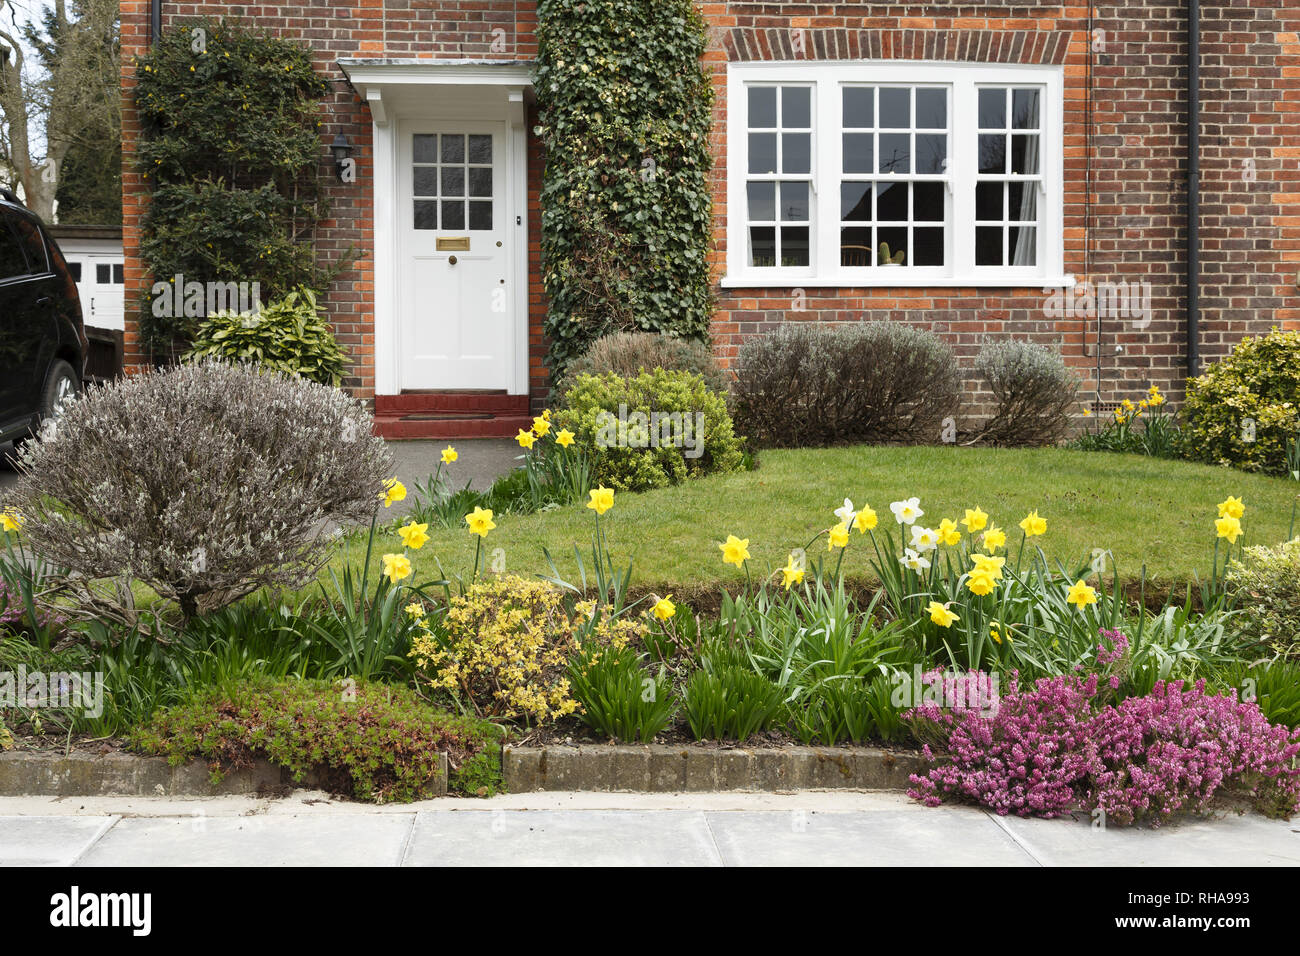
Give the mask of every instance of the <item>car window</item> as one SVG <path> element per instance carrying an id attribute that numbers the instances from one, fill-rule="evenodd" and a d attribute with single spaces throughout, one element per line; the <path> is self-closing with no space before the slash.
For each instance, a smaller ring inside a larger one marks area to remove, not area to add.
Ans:
<path id="1" fill-rule="evenodd" d="M 26 259 L 17 238 L 10 228 L 8 217 L 0 215 L 0 281 L 27 274 L 28 267 Z"/>
<path id="2" fill-rule="evenodd" d="M 17 234 L 26 251 L 29 269 L 32 274 L 40 275 L 49 272 L 49 265 L 47 261 L 44 241 L 41 235 L 40 229 L 36 222 L 25 217 L 16 217 L 12 223 Z"/>

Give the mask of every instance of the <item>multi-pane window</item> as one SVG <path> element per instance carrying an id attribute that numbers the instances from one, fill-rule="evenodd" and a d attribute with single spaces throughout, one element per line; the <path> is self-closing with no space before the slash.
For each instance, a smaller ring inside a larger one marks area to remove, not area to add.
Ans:
<path id="1" fill-rule="evenodd" d="M 413 134 L 413 159 L 414 229 L 463 231 L 491 230 L 493 226 L 493 144 L 491 134 Z"/>
<path id="2" fill-rule="evenodd" d="M 802 284 L 1036 284 L 1063 280 L 1061 72 L 1059 68 L 891 63 L 800 63 L 733 64 L 729 69 L 729 208 L 742 214 L 728 217 L 728 273 L 723 285 Z"/>
<path id="3" fill-rule="evenodd" d="M 943 266 L 945 258 L 946 186 L 948 146 L 948 91 L 945 87 L 841 85 L 842 151 L 840 194 L 840 237 L 841 265 L 851 268 L 890 264 Z"/>
<path id="4" fill-rule="evenodd" d="M 1042 185 L 1041 141 L 1041 91 L 1037 88 L 989 86 L 978 88 L 978 176 L 976 186 L 976 264 L 982 266 L 1035 266 L 1037 261 L 1038 201 Z"/>
<path id="5" fill-rule="evenodd" d="M 812 88 L 806 85 L 756 85 L 748 88 L 747 165 L 746 187 L 748 264 L 753 267 L 807 267 L 810 262 L 810 190 L 812 178 Z"/>

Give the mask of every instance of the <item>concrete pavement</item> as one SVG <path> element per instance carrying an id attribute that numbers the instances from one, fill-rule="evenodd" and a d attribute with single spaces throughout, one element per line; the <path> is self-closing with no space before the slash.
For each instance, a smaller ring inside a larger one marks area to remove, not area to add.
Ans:
<path id="1" fill-rule="evenodd" d="M 321 793 L 298 791 L 285 798 L 228 797 L 186 800 L 155 798 L 0 798 L 0 865 L 228 865 L 251 866 L 320 865 L 427 866 L 496 865 L 668 865 L 672 866 L 835 865 L 913 866 L 918 865 L 1048 866 L 1105 865 L 1227 866 L 1300 865 L 1300 822 L 1273 821 L 1252 814 L 1191 821 L 1160 829 L 1094 829 L 1087 821 L 1007 819 L 969 807 L 925 808 L 894 792 L 809 792 L 790 794 L 666 794 L 528 793 L 483 800 L 446 799 L 386 807 L 341 802 Z"/>

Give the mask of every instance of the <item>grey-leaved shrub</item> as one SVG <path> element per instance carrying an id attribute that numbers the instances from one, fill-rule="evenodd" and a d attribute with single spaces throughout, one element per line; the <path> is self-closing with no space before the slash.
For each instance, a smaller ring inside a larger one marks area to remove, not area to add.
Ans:
<path id="1" fill-rule="evenodd" d="M 1076 403 L 1079 384 L 1059 353 L 1040 345 L 1018 340 L 990 342 L 982 348 L 975 361 L 976 371 L 994 397 L 995 405 L 992 416 L 984 423 L 979 435 L 981 440 L 1000 445 L 1032 445 L 1051 444 L 1065 437 L 1071 422 L 1070 412 Z"/>
<path id="2" fill-rule="evenodd" d="M 732 387 L 735 427 L 760 444 L 791 447 L 828 445 L 849 442 L 889 442 L 936 443 L 941 441 L 945 418 L 956 424 L 962 402 L 962 380 L 953 351 L 934 333 L 899 323 L 869 322 L 832 326 L 791 324 L 746 342 L 738 352 L 737 378 Z"/>
<path id="3" fill-rule="evenodd" d="M 370 415 L 360 402 L 333 388 L 247 366 L 208 361 L 149 372 L 88 391 L 68 408 L 55 427 L 27 445 L 19 461 L 20 479 L 11 505 L 21 514 L 27 546 L 44 559 L 70 571 L 70 581 L 139 580 L 178 604 L 186 617 L 218 608 L 264 586 L 302 586 L 323 563 L 332 523 L 369 518 L 391 470 L 391 457 L 382 440 L 372 435 Z"/>
<path id="4" fill-rule="evenodd" d="M 586 352 L 568 364 L 564 377 L 555 389 L 561 396 L 570 389 L 580 374 L 601 375 L 610 371 L 624 378 L 633 378 L 643 371 L 653 371 L 658 368 L 670 371 L 684 371 L 699 374 L 712 391 L 726 392 L 727 380 L 708 345 L 699 341 L 656 332 L 617 332 L 596 340 Z"/>

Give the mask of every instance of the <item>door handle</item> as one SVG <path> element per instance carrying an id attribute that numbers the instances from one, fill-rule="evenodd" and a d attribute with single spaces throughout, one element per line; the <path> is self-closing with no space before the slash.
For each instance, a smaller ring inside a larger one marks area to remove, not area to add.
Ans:
<path id="1" fill-rule="evenodd" d="M 449 265 L 454 266 L 457 264 L 457 258 L 455 255 L 451 255 L 448 259 Z"/>
<path id="2" fill-rule="evenodd" d="M 37 307 L 43 306 L 49 304 L 53 299 L 49 296 L 41 296 L 35 303 Z"/>

